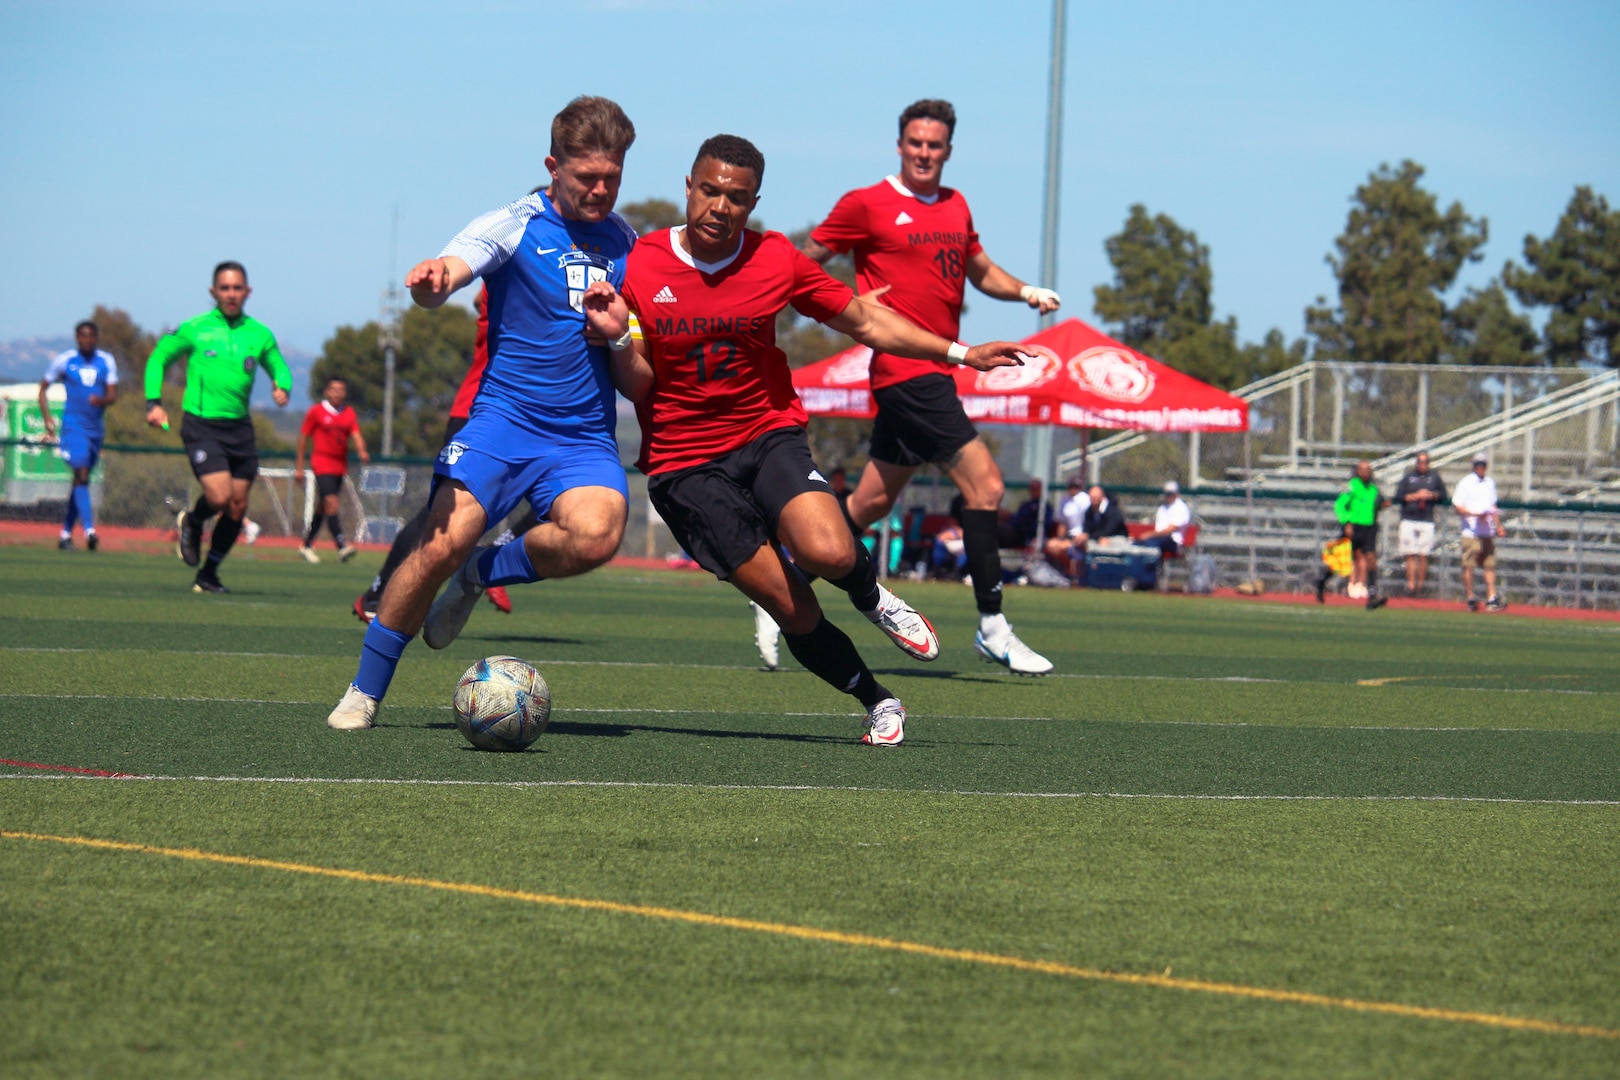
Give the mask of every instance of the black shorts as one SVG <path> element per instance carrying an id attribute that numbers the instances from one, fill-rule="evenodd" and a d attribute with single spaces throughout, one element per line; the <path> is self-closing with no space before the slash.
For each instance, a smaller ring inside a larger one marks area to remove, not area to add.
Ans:
<path id="1" fill-rule="evenodd" d="M 1376 525 L 1352 525 L 1350 539 L 1352 552 L 1376 553 L 1378 533 Z"/>
<path id="2" fill-rule="evenodd" d="M 907 467 L 947 462 L 963 447 L 979 436 L 956 394 L 954 379 L 944 374 L 927 374 L 872 392 L 878 410 L 872 431 L 869 454 L 872 458 L 885 463 Z"/>
<path id="3" fill-rule="evenodd" d="M 184 414 L 181 425 L 181 439 L 194 473 L 199 479 L 207 475 L 227 470 L 234 479 L 253 480 L 258 474 L 258 457 L 254 430 L 251 420 L 211 420 Z"/>
<path id="4" fill-rule="evenodd" d="M 774 543 L 780 511 L 796 496 L 815 490 L 831 494 L 831 489 L 812 459 L 804 429 L 793 427 L 769 431 L 748 444 L 707 463 L 653 475 L 648 480 L 648 497 L 683 549 L 702 567 L 724 581 L 763 546 Z"/>
<path id="5" fill-rule="evenodd" d="M 344 474 L 320 474 L 315 474 L 317 494 L 323 499 L 330 496 L 341 496 Z"/>

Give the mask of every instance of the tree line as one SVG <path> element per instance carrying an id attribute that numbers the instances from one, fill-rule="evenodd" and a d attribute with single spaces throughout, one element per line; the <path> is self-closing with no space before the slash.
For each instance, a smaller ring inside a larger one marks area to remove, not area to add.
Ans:
<path id="1" fill-rule="evenodd" d="M 1236 319 L 1213 319 L 1211 253 L 1192 230 L 1139 204 L 1132 206 L 1122 231 L 1105 241 L 1115 280 L 1095 288 L 1095 310 L 1117 339 L 1178 369 L 1222 387 L 1233 388 L 1309 359 L 1326 361 L 1525 366 L 1620 363 L 1620 214 L 1589 187 L 1577 187 L 1549 236 L 1524 238 L 1522 266 L 1510 260 L 1484 287 L 1468 289 L 1452 303 L 1445 298 L 1465 265 L 1482 261 L 1489 233 L 1487 218 L 1470 216 L 1459 201 L 1442 210 L 1438 198 L 1422 186 L 1424 168 L 1408 159 L 1395 168 L 1382 164 L 1355 192 L 1346 225 L 1327 258 L 1338 284 L 1336 304 L 1321 296 L 1305 310 L 1305 337 L 1290 342 L 1275 328 L 1259 343 L 1239 344 Z M 1509 295 L 1526 309 L 1548 309 L 1543 330 L 1514 306 Z"/>

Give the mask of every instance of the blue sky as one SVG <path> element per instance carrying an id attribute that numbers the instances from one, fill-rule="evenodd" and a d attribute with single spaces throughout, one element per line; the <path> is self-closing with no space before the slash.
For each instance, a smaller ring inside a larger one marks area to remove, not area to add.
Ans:
<path id="1" fill-rule="evenodd" d="M 372 319 L 389 273 L 389 215 L 400 209 L 398 266 L 432 254 L 469 219 L 540 182 L 550 116 L 578 92 L 616 97 L 639 127 L 621 198 L 678 197 L 696 144 L 720 130 L 753 138 L 769 160 L 760 218 L 785 230 L 817 221 L 842 192 L 893 171 L 896 113 L 923 95 L 953 99 L 961 116 L 947 182 L 965 192 L 990 255 L 1020 277 L 1038 275 L 1050 3 L 731 3 L 686 2 L 379 4 L 5 1 L 0 11 L 0 251 L 0 339 L 63 334 L 97 302 L 126 308 L 147 327 L 170 326 L 207 308 L 208 268 L 224 257 L 247 263 L 256 292 L 248 307 L 288 344 L 315 352 L 335 326 Z M 1059 280 L 1067 311 L 1091 320 L 1091 288 L 1111 277 L 1102 246 L 1135 201 L 1170 214 L 1212 248 L 1216 306 L 1254 340 L 1274 325 L 1297 337 L 1305 305 L 1333 286 L 1323 258 L 1343 226 L 1352 190 L 1379 164 L 1409 157 L 1427 166 L 1429 189 L 1490 220 L 1487 258 L 1464 278 L 1479 284 L 1519 255 L 1524 234 L 1549 232 L 1577 183 L 1620 201 L 1620 5 L 1610 3 L 1070 4 Z M 971 298 L 964 337 L 1021 336 L 1035 327 L 1027 308 Z"/>

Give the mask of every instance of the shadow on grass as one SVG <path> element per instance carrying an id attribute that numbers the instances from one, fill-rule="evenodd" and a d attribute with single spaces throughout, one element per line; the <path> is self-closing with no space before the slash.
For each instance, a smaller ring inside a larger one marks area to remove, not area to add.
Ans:
<path id="1" fill-rule="evenodd" d="M 462 634 L 461 640 L 478 640 L 499 643 L 517 643 L 547 645 L 581 645 L 586 643 L 582 640 L 573 638 L 538 635 L 516 635 Z"/>

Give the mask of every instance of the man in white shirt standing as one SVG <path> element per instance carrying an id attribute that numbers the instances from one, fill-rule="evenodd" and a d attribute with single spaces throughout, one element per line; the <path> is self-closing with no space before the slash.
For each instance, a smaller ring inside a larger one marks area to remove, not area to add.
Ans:
<path id="1" fill-rule="evenodd" d="M 1506 535 L 1501 524 L 1496 486 L 1493 479 L 1487 476 L 1488 458 L 1482 451 L 1472 458 L 1472 471 L 1458 482 L 1452 501 L 1462 525 L 1462 570 L 1467 605 L 1470 611 L 1477 611 L 1479 607 L 1474 588 L 1474 568 L 1482 569 L 1487 593 L 1486 608 L 1491 611 L 1502 611 L 1507 606 L 1497 594 L 1495 540 Z"/>

